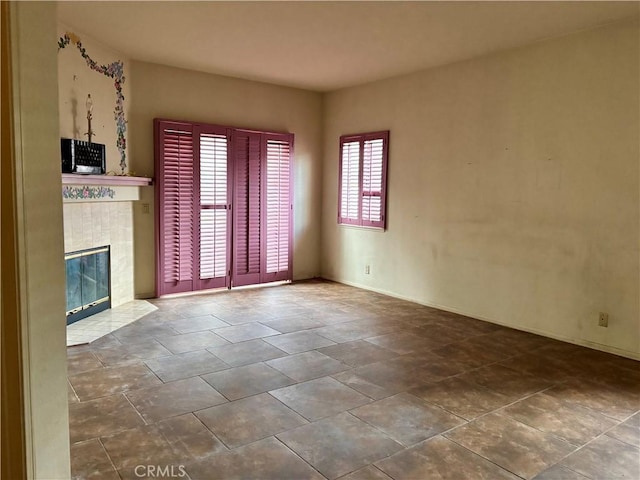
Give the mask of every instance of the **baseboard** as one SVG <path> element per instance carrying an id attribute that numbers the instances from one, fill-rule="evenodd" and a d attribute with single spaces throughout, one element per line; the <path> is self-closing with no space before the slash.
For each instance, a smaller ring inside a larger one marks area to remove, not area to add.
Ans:
<path id="1" fill-rule="evenodd" d="M 383 289 L 379 289 L 353 282 L 341 280 L 328 275 L 322 275 L 320 278 L 386 295 L 392 297 L 445 311 L 462 315 L 495 324 L 565 342 L 597 350 L 627 358 L 640 361 L 640 352 L 634 352 L 586 340 L 571 338 L 544 331 L 517 326 L 502 321 L 487 317 L 482 316 L 449 306 L 426 302 Z"/>

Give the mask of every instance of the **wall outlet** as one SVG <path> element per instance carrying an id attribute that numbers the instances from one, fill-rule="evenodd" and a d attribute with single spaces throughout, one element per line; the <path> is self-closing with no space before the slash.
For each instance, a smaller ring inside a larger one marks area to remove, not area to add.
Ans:
<path id="1" fill-rule="evenodd" d="M 147 214 L 151 213 L 150 212 L 150 204 L 148 203 L 143 203 L 142 206 L 142 213 Z"/>
<path id="2" fill-rule="evenodd" d="M 602 312 L 600 312 L 599 315 L 599 320 L 598 325 L 602 327 L 608 327 L 608 321 L 609 317 L 608 313 Z"/>
<path id="3" fill-rule="evenodd" d="M 365 265 L 365 274 L 370 274 L 370 265 Z"/>

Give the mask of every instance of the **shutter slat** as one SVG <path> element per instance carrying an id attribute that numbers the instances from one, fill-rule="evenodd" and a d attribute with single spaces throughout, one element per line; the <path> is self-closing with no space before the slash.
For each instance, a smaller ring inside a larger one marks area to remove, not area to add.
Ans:
<path id="1" fill-rule="evenodd" d="M 359 172 L 360 142 L 347 142 L 342 145 L 342 153 L 341 162 L 342 166 L 341 187 L 340 216 L 346 218 L 355 220 L 358 219 L 359 195 Z"/>
<path id="2" fill-rule="evenodd" d="M 364 140 L 363 163 L 362 198 L 362 220 L 366 222 L 379 222 L 382 220 L 381 213 L 381 204 L 380 197 L 371 196 L 371 193 L 375 192 L 380 193 L 382 188 L 383 155 L 383 139 L 377 139 L 373 140 Z"/>
<path id="3" fill-rule="evenodd" d="M 227 210 L 210 209 L 208 210 L 201 210 L 200 228 L 201 232 L 200 251 L 200 278 L 205 279 L 225 277 L 227 274 Z"/>
<path id="4" fill-rule="evenodd" d="M 291 146 L 288 142 L 273 140 L 267 140 L 266 197 L 266 273 L 286 272 L 289 268 L 289 230 L 291 210 L 289 194 L 290 190 Z"/>
<path id="5" fill-rule="evenodd" d="M 235 169 L 236 175 L 234 179 L 235 189 L 235 256 L 234 267 L 235 277 L 260 273 L 260 217 L 261 213 L 260 190 L 260 139 L 259 135 L 248 133 L 240 133 L 235 136 Z M 236 279 L 242 284 L 241 277 Z"/>
<path id="6" fill-rule="evenodd" d="M 191 131 L 177 131 L 172 129 L 164 128 L 161 132 L 161 159 L 164 175 L 164 191 L 160 194 L 161 202 L 160 207 L 164 229 L 163 235 L 164 243 L 162 250 L 163 274 L 163 281 L 168 285 L 193 280 L 193 249 L 191 239 L 193 232 L 192 220 L 193 216 L 193 136 Z"/>

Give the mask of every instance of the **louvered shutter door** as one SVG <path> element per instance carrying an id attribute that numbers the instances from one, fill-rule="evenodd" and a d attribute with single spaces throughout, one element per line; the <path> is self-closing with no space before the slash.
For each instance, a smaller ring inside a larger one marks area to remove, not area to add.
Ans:
<path id="1" fill-rule="evenodd" d="M 196 205 L 198 205 L 196 223 L 198 227 L 199 248 L 196 248 L 197 257 L 196 266 L 199 273 L 196 289 L 203 289 L 229 286 L 230 278 L 229 266 L 230 262 L 230 184 L 227 131 L 224 127 L 197 126 L 195 130 L 195 155 L 198 173 L 196 177 Z"/>
<path id="2" fill-rule="evenodd" d="M 276 135 L 264 134 L 263 149 L 266 153 L 263 169 L 264 174 L 263 191 L 264 212 L 263 217 L 263 249 L 262 282 L 276 281 L 292 279 L 292 205 L 291 201 L 292 169 L 292 135 Z"/>
<path id="3" fill-rule="evenodd" d="M 155 130 L 157 230 L 156 234 L 157 258 L 157 295 L 292 279 L 292 161 L 293 135 L 250 131 L 218 126 L 155 119 Z"/>
<path id="4" fill-rule="evenodd" d="M 261 170 L 261 137 L 259 133 L 236 130 L 232 133 L 234 173 L 234 200 L 233 211 L 234 223 L 233 246 L 233 268 L 232 285 L 237 286 L 260 283 L 261 263 Z"/>
<path id="5" fill-rule="evenodd" d="M 341 165 L 340 174 L 340 186 L 339 223 L 359 225 L 360 221 L 359 210 L 360 212 L 360 141 L 346 141 L 341 144 L 340 161 Z"/>
<path id="6" fill-rule="evenodd" d="M 193 216 L 194 176 L 193 151 L 193 125 L 174 122 L 155 121 L 157 187 L 156 191 L 157 219 L 157 295 L 189 291 L 194 288 L 194 252 L 192 240 L 194 232 Z"/>
<path id="7" fill-rule="evenodd" d="M 368 136 L 363 140 L 362 171 L 362 200 L 361 217 L 363 226 L 367 226 L 384 228 L 385 205 L 384 205 L 386 182 L 386 167 L 388 136 L 387 132 Z"/>

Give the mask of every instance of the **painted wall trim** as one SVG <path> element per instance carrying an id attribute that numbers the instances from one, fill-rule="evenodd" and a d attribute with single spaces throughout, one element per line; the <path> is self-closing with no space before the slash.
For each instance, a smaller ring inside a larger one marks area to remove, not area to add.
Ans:
<path id="1" fill-rule="evenodd" d="M 115 187 L 80 185 L 76 186 L 70 185 L 63 185 L 62 190 L 63 203 L 99 202 L 126 201 L 136 201 L 140 199 L 139 187 L 133 186 L 113 186 Z"/>
<path id="2" fill-rule="evenodd" d="M 24 420 L 26 433 L 27 465 L 26 479 L 70 479 L 70 456 L 67 387 L 66 382 L 66 353 L 64 319 L 64 286 L 55 280 L 64 276 L 62 210 L 59 183 L 50 181 L 60 169 L 59 164 L 50 161 L 59 149 L 57 78 L 55 47 L 50 40 L 55 37 L 57 4 L 45 2 L 10 2 L 13 99 L 15 192 L 17 256 L 20 295 L 21 337 L 24 383 Z"/>
<path id="3" fill-rule="evenodd" d="M 15 165 L 16 147 L 15 143 L 17 126 L 13 123 L 18 117 L 14 108 L 14 94 L 18 87 L 14 81 L 14 66 L 12 60 L 12 32 L 14 28 L 10 2 L 4 2 L 0 5 L 2 26 L 0 30 L 2 37 L 1 68 L 1 122 L 3 127 L 1 134 L 1 155 L 3 160 L 0 168 L 1 208 L 0 222 L 1 226 L 0 285 L 0 318 L 2 325 L 0 346 L 1 384 L 0 435 L 1 439 L 0 462 L 0 478 L 26 478 L 33 475 L 31 465 L 28 460 L 31 456 L 25 413 L 29 406 L 25 401 L 24 394 L 25 388 L 22 343 L 23 338 L 21 308 L 22 304 L 21 285 L 18 265 L 17 208 Z"/>

